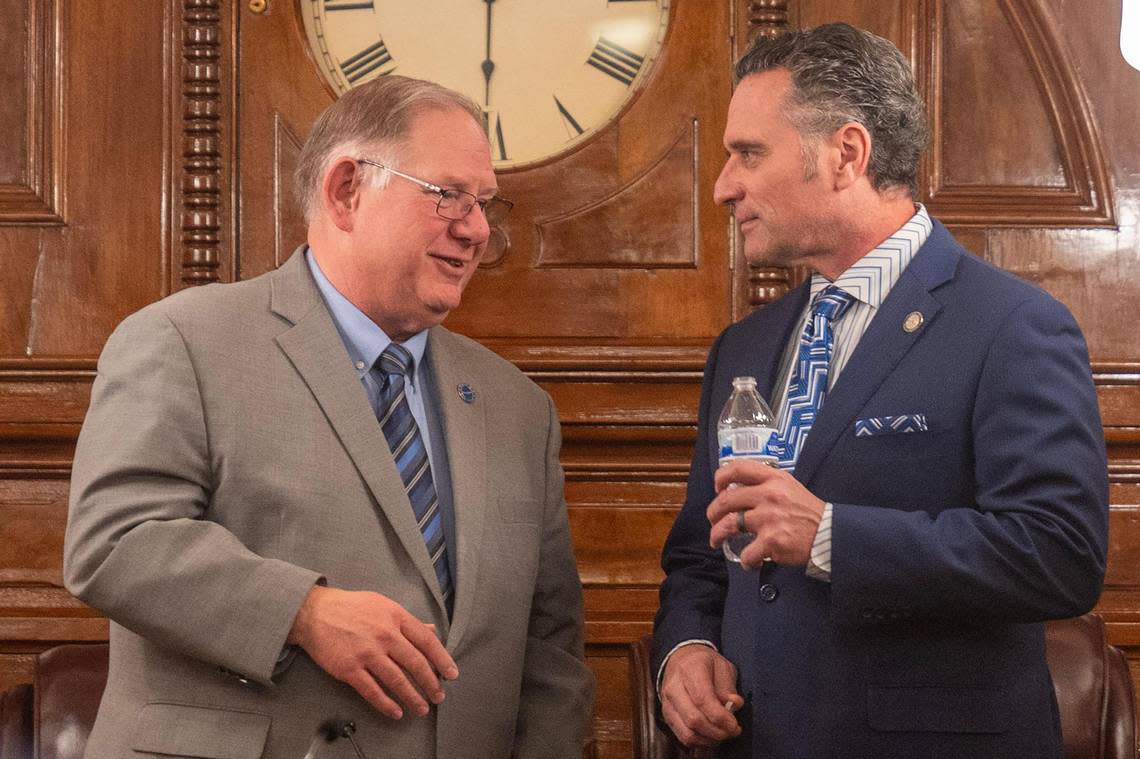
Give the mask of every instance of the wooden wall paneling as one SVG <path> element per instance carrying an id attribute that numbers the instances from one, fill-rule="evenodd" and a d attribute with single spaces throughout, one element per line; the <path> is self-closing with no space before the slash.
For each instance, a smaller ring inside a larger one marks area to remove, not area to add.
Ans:
<path id="1" fill-rule="evenodd" d="M 164 9 L 162 4 L 135 0 L 94 0 L 82 3 L 54 3 L 54 14 L 59 36 L 55 79 L 42 85 L 60 89 L 57 113 L 60 134 L 63 223 L 44 227 L 16 227 L 23 237 L 15 245 L 24 250 L 36 249 L 31 291 L 12 294 L 26 300 L 29 311 L 28 333 L 22 344 L 0 346 L 0 356 L 95 358 L 108 335 L 123 317 L 162 295 L 163 207 L 166 196 L 164 169 L 160 151 L 165 118 L 162 82 Z"/>
<path id="2" fill-rule="evenodd" d="M 538 237 L 534 268 L 593 268 L 646 270 L 676 268 L 697 269 L 699 253 L 696 213 L 699 207 L 697 182 L 699 122 L 694 119 L 680 125 L 675 139 L 660 156 L 650 161 L 642 173 L 610 195 L 559 215 L 535 219 Z M 581 239 L 604 235 L 607 244 L 582 248 Z"/>
<path id="3" fill-rule="evenodd" d="M 920 45 L 928 56 L 921 62 L 932 126 L 932 147 L 928 155 L 924 192 L 936 216 L 957 224 L 1044 226 L 1114 226 L 1112 193 L 1099 137 L 1080 81 L 1076 78 L 1056 22 L 1038 0 L 953 0 L 925 0 L 915 5 L 917 16 L 930 18 L 924 25 L 927 37 Z"/>
<path id="4" fill-rule="evenodd" d="M 240 96 L 236 113 L 236 142 L 241 167 L 231 166 L 241 200 L 236 213 L 241 252 L 234 278 L 245 279 L 276 268 L 305 240 L 305 228 L 292 191 L 292 169 L 310 127 L 322 110 L 333 101 L 334 94 L 321 78 L 305 47 L 303 31 L 295 2 L 277 1 L 266 4 L 264 12 L 252 11 L 250 3 L 236 2 L 230 11 L 237 27 L 238 46 L 242 53 L 234 89 Z"/>
<path id="5" fill-rule="evenodd" d="M 594 738 L 595 744 L 594 755 L 599 759 L 626 759 L 632 755 L 632 728 L 631 724 L 632 704 L 630 698 L 628 674 L 629 666 L 629 645 L 593 646 L 589 663 L 595 675 L 597 686 L 595 704 Z"/>
<path id="6" fill-rule="evenodd" d="M 273 194 L 276 234 L 274 243 L 275 265 L 281 265 L 299 244 L 305 241 L 307 232 L 297 208 L 291 180 L 303 146 L 304 140 L 292 131 L 281 115 L 276 114 L 274 126 L 274 157 L 272 173 L 274 180 Z"/>
<path id="7" fill-rule="evenodd" d="M 63 81 L 59 74 L 59 31 L 56 1 L 1 0 L 0 16 L 7 21 L 0 29 L 0 90 L 6 94 L 0 105 L 0 131 L 6 138 L 0 142 L 0 224 L 62 224 L 62 134 L 59 121 Z"/>
<path id="8" fill-rule="evenodd" d="M 167 194 L 162 135 L 168 115 L 163 94 L 166 7 L 148 0 L 90 0 L 81 4 L 49 0 L 1 0 L 0 75 L 5 96 L 0 106 L 0 123 L 5 146 L 0 152 L 0 329 L 0 687 L 27 676 L 32 654 L 58 642 L 105 639 L 107 622 L 72 598 L 62 587 L 61 568 L 68 481 L 74 444 L 87 405 L 96 357 L 110 331 L 127 314 L 162 296 L 165 248 L 163 215 Z"/>

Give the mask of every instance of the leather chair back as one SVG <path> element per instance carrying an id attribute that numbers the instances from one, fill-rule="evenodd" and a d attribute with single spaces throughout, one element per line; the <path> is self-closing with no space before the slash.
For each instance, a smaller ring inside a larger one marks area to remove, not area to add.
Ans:
<path id="1" fill-rule="evenodd" d="M 34 681 L 32 685 L 17 686 L 0 695 L 0 759 L 81 759 L 96 715 L 106 682 L 108 669 L 108 644 L 68 644 L 49 649 L 37 657 Z"/>

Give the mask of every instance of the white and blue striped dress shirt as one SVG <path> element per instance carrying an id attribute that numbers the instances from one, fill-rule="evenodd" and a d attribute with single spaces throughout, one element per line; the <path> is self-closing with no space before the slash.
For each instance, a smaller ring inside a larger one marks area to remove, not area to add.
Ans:
<path id="1" fill-rule="evenodd" d="M 833 285 L 854 297 L 855 301 L 833 328 L 833 350 L 828 377 L 828 391 L 833 387 L 870 323 L 903 271 L 931 233 L 932 222 L 925 208 L 920 204 L 915 214 L 897 231 L 857 261 L 832 282 L 818 273 L 813 274 L 809 299 L 794 334 L 801 335 L 811 311 L 811 304 L 824 288 Z M 829 581 L 831 573 L 831 542 L 832 504 L 826 503 L 805 573 L 816 579 Z M 784 352 L 771 405 L 782 416 L 786 410 L 783 405 L 798 347 L 798 339 L 790 341 Z"/>

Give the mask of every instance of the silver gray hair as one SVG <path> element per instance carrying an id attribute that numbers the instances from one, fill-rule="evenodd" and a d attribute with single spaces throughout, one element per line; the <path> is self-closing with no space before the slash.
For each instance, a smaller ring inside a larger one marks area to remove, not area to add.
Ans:
<path id="1" fill-rule="evenodd" d="M 930 139 L 925 107 L 917 90 L 908 60 L 889 40 L 842 23 L 832 23 L 809 30 L 787 32 L 771 38 L 759 37 L 735 66 L 736 82 L 756 73 L 783 67 L 792 75 L 792 90 L 785 105 L 785 113 L 804 139 L 805 174 L 809 177 L 814 173 L 815 140 L 832 134 L 845 123 L 855 122 L 864 126 L 872 136 L 868 174 L 874 188 L 880 192 L 893 187 L 905 188 L 913 199 L 918 196 L 917 177 L 919 160 Z"/>
<path id="2" fill-rule="evenodd" d="M 368 150 L 371 159 L 388 164 L 393 163 L 396 154 L 408 138 L 414 117 L 431 110 L 458 110 L 468 113 L 482 127 L 483 115 L 482 108 L 467 96 L 432 82 L 396 75 L 377 77 L 348 91 L 322 113 L 312 128 L 301 152 L 294 174 L 294 192 L 307 223 L 316 217 L 320 186 L 331 161 L 342 154 L 364 157 L 360 154 Z M 380 172 L 373 180 L 382 187 L 389 178 L 388 172 Z"/>

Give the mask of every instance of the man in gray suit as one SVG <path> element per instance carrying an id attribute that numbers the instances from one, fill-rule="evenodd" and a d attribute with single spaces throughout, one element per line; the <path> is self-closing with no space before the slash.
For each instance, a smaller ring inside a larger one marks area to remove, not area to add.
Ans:
<path id="1" fill-rule="evenodd" d="M 457 304 L 484 251 L 490 228 L 511 207 L 498 193 L 478 105 L 435 84 L 390 75 L 353 89 L 327 110 L 314 127 L 298 161 L 298 188 L 308 224 L 308 243 L 278 270 L 242 283 L 191 289 L 151 305 L 125 320 L 106 343 L 75 459 L 64 566 L 68 589 L 111 618 L 111 672 L 86 756 L 337 757 L 356 756 L 346 732 L 367 757 L 578 757 L 590 711 L 592 678 L 583 661 L 581 588 L 572 553 L 559 463 L 560 433 L 552 400 L 509 363 L 438 325 Z"/>

